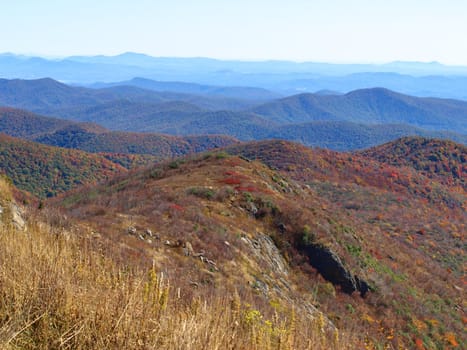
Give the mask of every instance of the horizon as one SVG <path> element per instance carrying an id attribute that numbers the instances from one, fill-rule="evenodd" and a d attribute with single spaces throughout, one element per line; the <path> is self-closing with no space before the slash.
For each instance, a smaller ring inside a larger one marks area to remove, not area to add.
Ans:
<path id="1" fill-rule="evenodd" d="M 201 0 L 195 3 L 185 0 L 175 0 L 169 3 L 140 0 L 129 2 L 125 0 L 104 0 L 97 2 L 88 0 L 60 2 L 49 0 L 34 3 L 24 0 L 4 4 L 0 17 L 4 29 L 0 35 L 0 52 L 7 52 L 44 57 L 88 56 L 98 54 L 114 56 L 124 52 L 142 52 L 153 57 L 204 57 L 222 60 L 316 62 L 343 64 L 382 64 L 396 61 L 413 62 L 439 62 L 446 65 L 467 66 L 467 48 L 463 44 L 463 33 L 467 32 L 467 24 L 463 14 L 467 13 L 467 3 L 460 0 L 443 1 L 439 0 L 386 1 L 380 0 L 355 0 L 351 4 L 343 0 L 330 0 L 325 3 L 302 0 L 294 0 L 285 6 L 278 0 L 235 1 Z"/>
<path id="2" fill-rule="evenodd" d="M 322 61 L 304 60 L 282 59 L 267 58 L 261 59 L 235 58 L 222 58 L 207 56 L 155 56 L 145 52 L 125 51 L 113 54 L 97 53 L 86 55 L 75 54 L 69 55 L 50 55 L 38 53 L 14 52 L 4 51 L 6 52 L 0 52 L 0 56 L 11 56 L 31 58 L 41 58 L 47 60 L 57 60 L 57 61 L 70 59 L 78 57 L 99 57 L 112 58 L 127 55 L 138 55 L 158 59 L 202 59 L 226 62 L 232 61 L 233 62 L 258 63 L 277 62 L 282 62 L 298 64 L 305 64 L 310 63 L 319 64 L 342 65 L 368 65 L 381 66 L 401 63 L 402 64 L 440 65 L 448 67 L 467 67 L 467 64 L 451 64 L 439 61 L 429 61 L 415 60 L 411 61 L 398 59 L 390 61 L 381 61 L 375 62 L 371 61 Z"/>

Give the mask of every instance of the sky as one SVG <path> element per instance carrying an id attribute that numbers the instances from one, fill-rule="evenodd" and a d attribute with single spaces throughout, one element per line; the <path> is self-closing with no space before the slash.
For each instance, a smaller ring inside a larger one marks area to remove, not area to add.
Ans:
<path id="1" fill-rule="evenodd" d="M 138 52 L 155 56 L 178 57 L 209 57 L 222 59 L 314 61 L 340 63 L 382 63 L 394 61 L 407 61 L 438 62 L 455 65 L 467 65 L 467 0 L 0 0 L 0 52 L 57 57 L 76 55 L 114 55 L 126 52 Z"/>

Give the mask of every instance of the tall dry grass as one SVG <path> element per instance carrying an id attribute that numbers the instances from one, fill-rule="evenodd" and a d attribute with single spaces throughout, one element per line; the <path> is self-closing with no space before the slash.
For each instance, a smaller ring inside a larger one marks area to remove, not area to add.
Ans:
<path id="1" fill-rule="evenodd" d="M 124 267 L 116 264 L 110 256 L 96 250 L 87 236 L 66 233 L 60 229 L 36 221 L 29 225 L 26 232 L 17 231 L 9 224 L 0 227 L 0 348 L 5 350 L 16 349 L 284 349 L 341 349 L 354 348 L 347 337 L 335 332 L 323 332 L 325 322 L 321 316 L 313 320 L 290 309 L 266 319 L 261 310 L 253 305 L 245 304 L 236 293 L 201 299 L 183 300 L 174 286 L 155 270 L 141 271 L 130 266 Z"/>

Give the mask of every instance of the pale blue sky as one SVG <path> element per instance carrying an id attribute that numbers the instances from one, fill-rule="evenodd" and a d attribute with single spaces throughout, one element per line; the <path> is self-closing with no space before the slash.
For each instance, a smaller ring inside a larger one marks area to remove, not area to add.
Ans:
<path id="1" fill-rule="evenodd" d="M 0 0 L 0 52 L 8 52 L 54 56 L 106 54 L 113 55 L 128 51 L 139 52 L 156 56 L 209 57 L 225 59 L 284 59 L 300 61 L 313 61 L 379 63 L 397 60 L 424 61 L 438 61 L 449 64 L 467 65 L 467 0 L 233 0 Z"/>

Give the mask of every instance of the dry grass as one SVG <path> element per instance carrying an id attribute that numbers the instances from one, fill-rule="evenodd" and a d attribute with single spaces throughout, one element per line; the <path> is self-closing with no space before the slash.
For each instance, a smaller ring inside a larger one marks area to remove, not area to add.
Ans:
<path id="1" fill-rule="evenodd" d="M 95 249 L 91 238 L 83 234 L 72 233 L 35 221 L 26 232 L 19 232 L 6 225 L 0 228 L 0 349 L 16 349 L 338 349 L 355 348 L 347 337 L 337 332 L 324 331 L 324 321 L 321 316 L 313 320 L 303 315 L 297 315 L 293 308 L 284 307 L 268 319 L 258 307 L 244 303 L 238 295 L 224 295 L 186 300 L 180 297 L 178 288 L 154 270 L 142 271 L 132 267 L 117 265 L 110 256 Z"/>
<path id="2" fill-rule="evenodd" d="M 6 176 L 2 175 L 0 175 L 0 190 L 1 198 L 5 200 L 11 200 L 12 196 L 12 192 L 11 187 L 9 183 L 10 181 Z"/>

